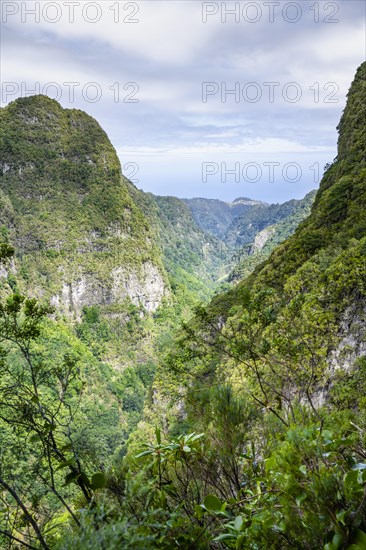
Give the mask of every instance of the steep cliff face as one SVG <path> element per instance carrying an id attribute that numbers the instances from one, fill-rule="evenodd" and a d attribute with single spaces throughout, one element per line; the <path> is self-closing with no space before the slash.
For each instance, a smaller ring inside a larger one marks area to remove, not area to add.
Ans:
<path id="1" fill-rule="evenodd" d="M 338 369 L 342 369 L 348 372 L 352 371 L 353 367 L 359 358 L 366 356 L 366 298 L 351 305 L 343 314 L 339 324 L 339 341 L 337 346 L 330 355 L 329 360 L 330 369 L 334 372 Z"/>
<path id="2" fill-rule="evenodd" d="M 270 227 L 264 229 L 259 232 L 255 237 L 253 243 L 250 248 L 249 254 L 252 255 L 257 252 L 261 251 L 267 242 L 273 235 L 275 231 L 275 228 L 270 226 Z"/>
<path id="3" fill-rule="evenodd" d="M 55 101 L 42 95 L 17 100 L 1 110 L 0 159 L 0 219 L 3 235 L 11 240 L 17 251 L 15 265 L 19 279 L 32 294 L 47 298 L 63 312 L 78 315 L 84 306 L 99 305 L 106 306 L 122 304 L 127 300 L 148 311 L 155 311 L 167 290 L 166 276 L 161 260 L 161 254 L 154 242 L 155 236 L 143 214 L 131 198 L 127 180 L 122 176 L 119 160 L 106 134 L 94 119 L 81 111 L 64 109 Z"/>

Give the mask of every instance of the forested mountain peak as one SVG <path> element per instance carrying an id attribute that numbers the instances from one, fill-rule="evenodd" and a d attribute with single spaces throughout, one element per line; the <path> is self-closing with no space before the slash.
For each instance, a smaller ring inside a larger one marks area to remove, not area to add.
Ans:
<path id="1" fill-rule="evenodd" d="M 126 299 L 151 311 L 157 308 L 167 288 L 160 252 L 154 241 L 154 236 L 144 215 L 131 198 L 128 181 L 122 176 L 119 159 L 106 134 L 94 119 L 82 111 L 62 108 L 56 101 L 44 96 L 20 98 L 1 109 L 0 157 L 1 175 L 0 184 L 3 200 L 11 205 L 12 219 L 8 219 L 10 208 L 1 212 L 2 221 L 8 228 L 10 238 L 16 249 L 16 269 L 25 275 L 20 279 L 37 295 L 45 295 L 63 311 L 79 315 L 83 306 L 122 304 Z"/>
<path id="2" fill-rule="evenodd" d="M 365 165 L 366 160 L 366 139 L 365 130 L 366 104 L 366 63 L 363 63 L 357 70 L 356 74 L 347 96 L 348 100 L 339 124 L 337 129 L 339 130 L 338 147 L 338 153 L 337 157 L 339 161 L 347 161 L 348 165 L 355 164 L 353 165 L 361 164 Z"/>
<path id="3" fill-rule="evenodd" d="M 14 193 L 18 182 L 17 192 L 20 196 L 34 194 L 34 198 L 56 198 L 58 194 L 68 195 L 77 192 L 81 193 L 79 202 L 83 207 L 83 199 L 89 191 L 94 196 L 99 191 L 102 200 L 103 191 L 107 191 L 106 201 L 117 185 L 122 185 L 119 159 L 105 132 L 91 116 L 77 109 L 63 109 L 58 102 L 45 96 L 40 95 L 18 99 L 1 109 L 0 113 L 2 125 L 1 140 L 1 163 L 4 186 L 8 185 L 10 193 Z M 106 204 L 104 210 L 108 205 L 108 214 L 111 220 L 117 214 L 113 204 Z M 15 177 L 10 180 L 12 173 Z M 100 210 L 104 209 L 101 203 Z"/>

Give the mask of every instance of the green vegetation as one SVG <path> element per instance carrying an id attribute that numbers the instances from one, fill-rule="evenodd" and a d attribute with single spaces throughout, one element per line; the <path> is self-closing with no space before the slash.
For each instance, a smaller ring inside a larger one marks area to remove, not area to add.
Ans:
<path id="1" fill-rule="evenodd" d="M 127 273 L 135 272 L 143 287 L 144 282 L 140 272 L 144 263 L 151 262 L 161 274 L 163 285 L 165 276 L 159 253 L 145 218 L 130 197 L 127 181 L 121 175 L 119 160 L 107 136 L 94 119 L 80 111 L 63 109 L 57 102 L 44 96 L 34 96 L 29 98 L 19 99 L 0 110 L 0 161 L 2 173 L 0 184 L 1 223 L 8 228 L 8 237 L 15 247 L 17 264 L 27 282 L 26 287 L 32 294 L 48 298 L 57 297 L 64 312 L 80 309 L 75 302 L 79 293 L 81 305 L 107 305 L 113 297 L 114 270 L 122 265 Z"/>
<path id="2" fill-rule="evenodd" d="M 224 240 L 227 231 L 233 222 L 243 214 L 249 212 L 256 205 L 269 206 L 264 203 L 247 198 L 237 198 L 231 203 L 221 201 L 217 199 L 194 198 L 192 199 L 184 199 L 184 201 L 189 207 L 198 226 L 207 233 Z"/>
<path id="3" fill-rule="evenodd" d="M 83 113 L 67 112 L 46 98 L 30 98 L 13 103 L 0 113 L 4 120 L 1 193 L 0 392 L 0 547 L 8 550 L 20 548 L 67 550 L 135 548 L 140 549 L 284 549 L 363 550 L 366 546 L 366 207 L 365 116 L 366 62 L 357 71 L 339 127 L 338 157 L 327 169 L 317 194 L 291 206 L 285 216 L 278 214 L 275 229 L 251 265 L 238 266 L 236 276 L 255 270 L 226 292 L 217 293 L 206 305 L 197 305 L 197 298 L 209 298 L 222 266 L 217 255 L 204 246 L 219 243 L 193 224 L 188 206 L 175 198 L 144 195 L 121 177 L 114 152 L 101 128 Z M 79 281 L 80 273 L 96 279 L 101 290 L 113 288 L 110 271 L 121 266 L 129 273 L 140 273 L 148 261 L 154 283 L 159 273 L 167 291 L 160 296 L 160 305 L 147 314 L 143 301 L 123 294 L 118 301 L 91 290 L 91 300 L 54 309 L 45 304 L 56 292 L 68 268 L 68 281 Z M 60 176 L 63 160 L 70 162 L 75 154 L 75 175 Z M 100 188 L 112 206 L 101 213 Z M 116 237 L 125 243 L 121 258 L 116 256 Z M 82 247 L 91 242 L 100 248 L 87 251 Z M 60 237 L 59 247 L 50 244 Z"/>
<path id="4" fill-rule="evenodd" d="M 262 204 L 254 205 L 234 220 L 227 230 L 224 237 L 225 242 L 230 246 L 237 247 L 252 243 L 257 233 L 267 227 L 271 226 L 289 218 L 296 212 L 301 222 L 301 215 L 299 215 L 302 205 L 302 201 L 293 200 L 280 204 Z M 309 200 L 309 196 L 305 200 L 305 205 Z"/>
<path id="5" fill-rule="evenodd" d="M 230 264 L 233 268 L 228 278 L 230 282 L 237 282 L 246 277 L 261 263 L 269 257 L 272 251 L 294 233 L 298 226 L 309 216 L 316 192 L 312 191 L 306 195 L 303 199 L 298 201 L 294 200 L 280 205 L 270 205 L 266 208 L 252 208 L 248 214 L 241 217 L 234 223 L 236 228 L 241 225 L 244 228 L 251 225 L 251 236 L 244 237 L 248 239 L 252 238 L 253 224 L 257 228 L 262 227 L 256 235 L 253 244 L 243 246 L 230 260 Z M 227 232 L 230 236 L 232 226 Z M 258 246 L 255 242 L 259 240 Z"/>
<path id="6" fill-rule="evenodd" d="M 258 419 L 253 423 L 247 419 L 241 427 L 247 430 L 236 442 L 233 436 L 229 454 L 232 470 L 217 476 L 225 487 L 212 491 L 221 503 L 217 520 L 222 526 L 211 537 L 230 547 L 245 548 L 347 548 L 353 544 L 363 547 L 365 524 L 364 474 L 365 436 L 364 360 L 356 358 L 365 355 L 366 261 L 366 209 L 365 158 L 360 154 L 357 164 L 346 162 L 347 154 L 343 152 L 325 174 L 310 215 L 284 244 L 277 247 L 268 260 L 256 268 L 253 274 L 226 293 L 218 296 L 205 308 L 199 308 L 164 364 L 159 367 L 155 381 L 155 393 L 173 404 L 182 399 L 182 385 L 185 379 L 185 413 L 180 415 L 169 407 L 165 420 L 173 433 L 185 429 L 207 432 L 211 444 L 219 443 L 221 451 L 226 433 L 230 434 L 227 417 L 223 423 L 225 433 L 221 435 L 212 406 L 217 388 L 228 387 L 229 393 L 257 411 Z M 339 144 L 343 143 L 342 128 L 346 127 L 351 150 L 364 150 L 365 132 L 359 132 L 365 120 L 349 108 L 350 102 L 360 108 L 358 98 L 364 96 L 366 64 L 358 71 L 349 95 L 349 102 L 341 121 Z M 227 526 L 220 516 L 233 502 L 229 490 L 236 470 L 240 471 L 234 497 L 244 506 L 236 510 L 239 519 L 227 517 Z M 251 477 L 244 464 L 251 460 L 257 462 Z M 244 450 L 249 441 L 253 447 L 250 453 Z M 259 480 L 247 483 L 256 472 Z"/>
<path id="7" fill-rule="evenodd" d="M 212 295 L 217 286 L 217 280 L 225 274 L 225 260 L 228 253 L 226 245 L 220 240 L 205 232 L 196 225 L 192 214 L 185 202 L 174 197 L 163 197 L 139 192 L 131 186 L 131 195 L 144 213 L 153 228 L 159 240 L 164 260 L 164 264 L 169 276 L 171 286 L 175 295 L 179 292 L 191 292 L 197 302 L 197 297 L 202 301 L 207 301 Z M 184 301 L 187 301 L 187 295 Z"/>

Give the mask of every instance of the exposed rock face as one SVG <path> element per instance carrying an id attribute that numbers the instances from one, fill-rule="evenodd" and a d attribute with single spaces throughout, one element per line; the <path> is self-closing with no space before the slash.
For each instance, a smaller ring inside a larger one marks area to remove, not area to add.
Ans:
<path id="1" fill-rule="evenodd" d="M 7 265 L 1 264 L 0 267 L 0 278 L 5 279 L 9 276 L 10 272 L 12 274 L 16 274 L 15 263 L 13 258 L 12 257 Z"/>
<path id="2" fill-rule="evenodd" d="M 164 282 L 161 275 L 156 267 L 150 262 L 146 262 L 139 273 L 134 272 L 126 273 L 124 269 L 119 267 L 113 270 L 112 277 L 113 275 L 112 300 L 117 303 L 129 297 L 134 305 L 141 306 L 149 312 L 154 312 L 158 307 L 164 294 L 165 288 Z"/>
<path id="3" fill-rule="evenodd" d="M 349 371 L 353 368 L 355 361 L 361 357 L 366 355 L 366 303 L 361 304 L 354 304 L 346 310 L 340 324 L 340 332 L 341 340 L 336 349 L 332 352 L 329 363 L 331 370 L 341 369 Z"/>
<path id="4" fill-rule="evenodd" d="M 275 228 L 274 227 L 270 227 L 264 229 L 257 234 L 251 247 L 249 253 L 251 255 L 261 250 L 269 239 L 270 239 L 275 232 Z"/>
<path id="5" fill-rule="evenodd" d="M 366 302 L 355 303 L 344 312 L 339 327 L 339 334 L 340 340 L 337 346 L 331 353 L 328 359 L 328 376 L 325 386 L 319 388 L 313 398 L 313 405 L 317 408 L 324 406 L 327 402 L 330 390 L 334 383 L 334 376 L 337 370 L 342 370 L 350 373 L 355 367 L 357 360 L 366 355 Z"/>
<path id="6" fill-rule="evenodd" d="M 84 306 L 101 305 L 122 304 L 129 299 L 134 305 L 139 306 L 148 312 L 154 312 L 158 307 L 166 291 L 166 286 L 163 278 L 157 267 L 151 261 L 147 261 L 139 271 L 131 271 L 122 266 L 114 268 L 110 274 L 111 286 L 104 286 L 90 274 L 81 277 L 70 283 L 63 282 L 61 292 L 52 296 L 50 301 L 53 306 L 67 314 L 74 314 L 78 316 Z"/>

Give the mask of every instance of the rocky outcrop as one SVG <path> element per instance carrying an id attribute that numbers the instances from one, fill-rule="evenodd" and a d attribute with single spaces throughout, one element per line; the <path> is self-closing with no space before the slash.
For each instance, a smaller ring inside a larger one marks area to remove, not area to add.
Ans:
<path id="1" fill-rule="evenodd" d="M 275 232 L 275 227 L 268 227 L 259 232 L 255 237 L 254 241 L 249 250 L 248 254 L 251 255 L 255 254 L 257 252 L 261 251 L 264 246 L 267 242 L 273 235 Z"/>
<path id="2" fill-rule="evenodd" d="M 331 354 L 329 361 L 329 367 L 333 372 L 338 369 L 342 369 L 350 372 L 354 366 L 357 359 L 366 355 L 366 303 L 355 303 L 346 310 L 343 315 L 340 324 L 340 341 L 337 347 Z"/>
<path id="3" fill-rule="evenodd" d="M 159 306 L 163 297 L 167 292 L 166 284 L 159 269 L 149 260 L 139 270 L 133 271 L 122 266 L 114 268 L 110 274 L 110 285 L 104 285 L 91 274 L 84 275 L 71 282 L 63 282 L 61 291 L 51 297 L 50 304 L 66 314 L 79 316 L 83 307 L 97 305 L 105 306 L 123 304 L 129 299 L 135 305 L 150 313 L 154 312 Z"/>
<path id="4" fill-rule="evenodd" d="M 158 307 L 165 292 L 165 288 L 164 281 L 158 269 L 150 261 L 143 264 L 142 269 L 138 272 L 127 272 L 121 267 L 114 269 L 112 273 L 113 280 L 113 284 L 111 292 L 112 302 L 119 303 L 128 297 L 135 306 L 142 306 L 147 312 L 154 312 Z"/>

